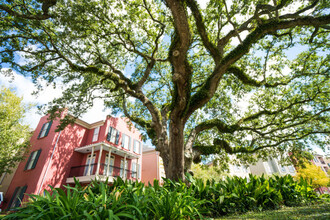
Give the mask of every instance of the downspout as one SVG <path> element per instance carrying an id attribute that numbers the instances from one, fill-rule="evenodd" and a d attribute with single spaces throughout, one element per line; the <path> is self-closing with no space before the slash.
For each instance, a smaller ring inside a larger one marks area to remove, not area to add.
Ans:
<path id="1" fill-rule="evenodd" d="M 55 144 L 53 149 L 51 157 L 49 162 L 45 173 L 42 181 L 37 194 L 39 195 L 40 192 L 44 182 L 46 176 L 48 172 L 49 168 L 51 164 L 54 153 L 55 150 L 59 140 L 60 134 L 61 136 L 61 131 L 60 131 Z"/>

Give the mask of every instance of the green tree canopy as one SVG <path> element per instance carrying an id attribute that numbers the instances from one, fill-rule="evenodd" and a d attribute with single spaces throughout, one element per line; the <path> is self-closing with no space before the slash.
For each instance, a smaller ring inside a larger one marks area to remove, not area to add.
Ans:
<path id="1" fill-rule="evenodd" d="M 54 100 L 47 108 L 54 113 L 62 106 L 68 106 L 71 112 L 77 116 L 88 110 L 96 98 L 101 98 L 114 112 L 123 114 L 136 124 L 153 143 L 163 159 L 167 176 L 174 179 L 183 178 L 184 170 L 189 169 L 193 160 L 198 161 L 202 155 L 216 154 L 223 158 L 228 154 L 235 154 L 241 160 L 254 160 L 254 155 L 265 158 L 270 155 L 285 154 L 290 151 L 299 152 L 314 142 L 322 147 L 329 132 L 329 96 L 330 92 L 329 61 L 329 1 L 323 0 L 302 1 L 276 0 L 272 1 L 260 0 L 209 0 L 203 9 L 196 0 L 54 0 L 4 0 L 0 5 L 0 51 L 2 62 L 26 76 L 31 76 L 36 83 L 41 78 L 54 85 L 61 81 L 67 86 L 62 98 Z"/>
<path id="2" fill-rule="evenodd" d="M 25 151 L 28 145 L 30 135 L 29 126 L 23 125 L 22 120 L 26 111 L 29 107 L 22 103 L 22 99 L 9 89 L 4 87 L 0 87 L 0 174 L 7 172 L 11 173 L 11 168 L 17 166 L 16 162 L 18 162 L 22 160 Z"/>

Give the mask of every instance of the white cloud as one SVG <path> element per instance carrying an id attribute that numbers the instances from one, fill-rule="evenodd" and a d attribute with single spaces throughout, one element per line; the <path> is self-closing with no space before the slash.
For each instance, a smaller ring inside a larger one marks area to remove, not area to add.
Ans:
<path id="1" fill-rule="evenodd" d="M 17 72 L 13 71 L 11 76 L 5 76 L 4 71 L 8 71 L 8 69 L 4 68 L 0 70 L 0 84 L 6 87 L 11 88 L 16 91 L 16 95 L 23 97 L 23 102 L 27 104 L 33 104 L 37 105 L 46 104 L 56 98 L 61 96 L 63 90 L 62 90 L 61 86 L 57 86 L 55 90 L 52 86 L 46 86 L 46 82 L 40 82 L 44 89 L 43 91 L 38 94 L 38 96 L 32 95 L 32 92 L 38 89 L 32 81 L 30 77 L 25 77 Z M 101 120 L 105 120 L 106 115 L 111 113 L 107 111 L 103 111 L 104 107 L 102 100 L 96 100 L 91 110 L 87 113 L 82 116 L 81 119 L 89 123 L 92 123 Z M 29 125 L 33 129 L 35 129 L 42 115 L 38 114 L 36 107 L 33 107 L 26 115 L 24 122 Z"/>

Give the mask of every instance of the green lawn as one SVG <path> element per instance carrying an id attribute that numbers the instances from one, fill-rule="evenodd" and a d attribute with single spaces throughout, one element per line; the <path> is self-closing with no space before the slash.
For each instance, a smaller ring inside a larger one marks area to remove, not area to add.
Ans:
<path id="1" fill-rule="evenodd" d="M 250 212 L 245 214 L 239 215 L 232 215 L 224 217 L 218 219 L 275 219 L 273 220 L 281 219 L 279 220 L 286 219 L 308 219 L 323 220 L 330 219 L 330 203 L 321 203 L 323 204 L 318 204 L 309 206 L 297 207 L 283 207 L 282 209 L 273 211 L 255 212 Z"/>

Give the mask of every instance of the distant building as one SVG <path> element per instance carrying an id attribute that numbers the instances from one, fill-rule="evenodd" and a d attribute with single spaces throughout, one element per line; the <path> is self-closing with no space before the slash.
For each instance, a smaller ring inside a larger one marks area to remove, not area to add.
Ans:
<path id="1" fill-rule="evenodd" d="M 268 161 L 264 161 L 260 160 L 254 165 L 250 165 L 250 170 L 252 174 L 256 175 L 260 175 L 264 174 L 269 175 L 276 174 L 281 175 L 285 175 L 289 174 L 293 176 L 296 174 L 296 170 L 295 170 L 294 166 L 290 165 L 291 166 L 284 166 L 280 165 L 278 160 L 274 158 L 270 158 Z"/>
<path id="2" fill-rule="evenodd" d="M 142 169 L 142 174 L 141 181 L 145 183 L 146 184 L 151 183 L 149 184 L 153 184 L 154 180 L 155 179 L 159 180 L 161 184 L 162 183 L 164 178 L 166 177 L 162 158 L 159 156 L 159 152 L 157 151 L 153 148 L 147 146 L 143 146 Z"/>
<path id="3" fill-rule="evenodd" d="M 13 178 L 17 168 L 17 166 L 11 169 L 13 173 L 8 173 L 6 172 L 0 175 L 0 192 L 2 192 L 4 196 L 5 195 Z"/>
<path id="4" fill-rule="evenodd" d="M 328 176 L 328 173 L 327 173 L 330 167 L 330 160 L 328 159 L 324 156 L 320 154 L 313 154 L 314 158 L 313 157 L 312 163 L 316 165 L 317 166 L 321 167 L 321 168 Z"/>
<path id="5" fill-rule="evenodd" d="M 249 174 L 251 174 L 251 171 L 249 167 L 247 166 L 242 165 L 242 166 L 231 164 L 229 164 L 229 168 L 228 173 L 230 176 L 236 176 L 244 178 L 249 178 Z"/>

